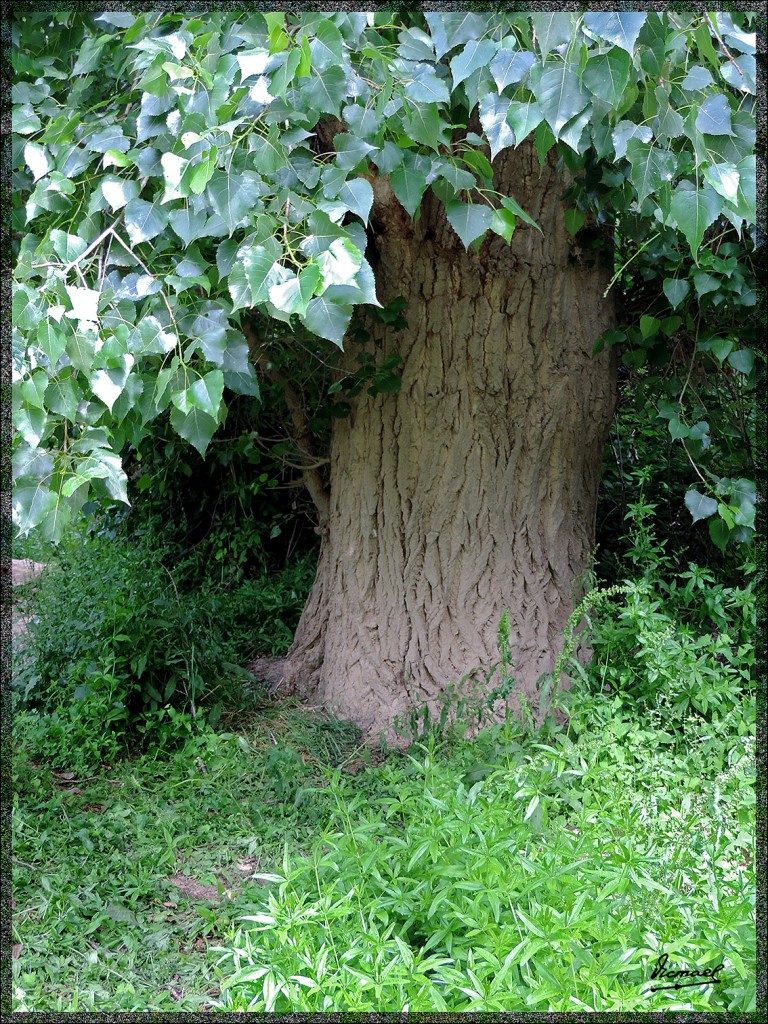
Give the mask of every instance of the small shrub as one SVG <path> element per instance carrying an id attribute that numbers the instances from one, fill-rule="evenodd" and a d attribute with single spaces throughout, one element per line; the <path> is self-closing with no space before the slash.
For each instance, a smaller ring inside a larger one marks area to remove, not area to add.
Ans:
<path id="1" fill-rule="evenodd" d="M 589 613 L 589 594 L 570 619 L 585 611 L 594 656 L 587 669 L 570 659 L 570 673 L 594 692 L 608 692 L 620 695 L 638 709 L 654 709 L 681 734 L 690 713 L 709 721 L 726 718 L 754 691 L 756 607 L 753 579 L 755 567 L 750 561 L 741 566 L 747 581 L 740 588 L 717 582 L 713 571 L 689 562 L 687 571 L 674 573 L 664 550 L 664 542 L 657 540 L 652 524 L 653 506 L 645 503 L 642 497 L 630 507 L 627 517 L 630 521 L 628 560 L 636 580 L 630 585 L 601 592 L 610 596 L 620 591 L 626 594 L 622 607 L 602 605 L 600 614 Z"/>

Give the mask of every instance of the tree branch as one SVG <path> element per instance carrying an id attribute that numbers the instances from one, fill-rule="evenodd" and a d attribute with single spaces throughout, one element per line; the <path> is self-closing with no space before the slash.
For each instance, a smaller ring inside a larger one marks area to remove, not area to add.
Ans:
<path id="1" fill-rule="evenodd" d="M 308 491 L 318 513 L 318 526 L 321 533 L 327 529 L 330 512 L 330 495 L 320 470 L 325 460 L 320 459 L 314 449 L 314 443 L 309 429 L 305 407 L 297 390 L 272 367 L 268 365 L 266 353 L 256 337 L 252 327 L 245 319 L 242 328 L 254 361 L 270 380 L 282 387 L 292 426 L 291 436 L 300 452 L 310 460 L 310 465 L 302 467 L 302 482 Z"/>

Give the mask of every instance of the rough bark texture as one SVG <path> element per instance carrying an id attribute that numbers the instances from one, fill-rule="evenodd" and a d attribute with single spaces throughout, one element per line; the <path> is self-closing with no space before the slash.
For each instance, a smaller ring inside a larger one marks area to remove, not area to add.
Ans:
<path id="1" fill-rule="evenodd" d="M 575 581 L 584 572 L 593 546 L 596 502 L 603 447 L 615 402 L 615 372 L 609 353 L 592 358 L 593 340 L 615 320 L 611 301 L 603 298 L 608 272 L 575 261 L 559 198 L 566 185 L 551 163 L 541 171 L 534 150 L 523 146 L 496 159 L 497 188 L 510 191 L 542 228 L 543 236 L 520 222 L 510 245 L 494 235 L 485 240 L 479 252 L 465 251 L 434 197 L 427 196 L 416 224 L 401 209 L 385 180 L 377 180 L 371 253 L 381 302 L 402 294 L 408 301 L 406 331 L 379 333 L 383 355 L 396 350 L 405 360 L 400 394 L 361 395 L 348 419 L 337 421 L 332 438 L 330 511 L 314 584 L 285 671 L 290 682 L 375 734 L 411 705 L 435 704 L 450 685 L 498 660 L 497 629 L 505 607 L 510 611 L 516 693 L 537 708 L 537 679 L 553 667 L 560 632 L 573 606 Z"/>

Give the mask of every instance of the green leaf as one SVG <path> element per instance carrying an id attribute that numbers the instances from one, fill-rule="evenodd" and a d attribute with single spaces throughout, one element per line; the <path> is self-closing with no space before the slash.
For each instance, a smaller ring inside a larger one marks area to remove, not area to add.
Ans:
<path id="1" fill-rule="evenodd" d="M 368 217 L 373 204 L 374 195 L 372 185 L 365 179 L 360 177 L 344 183 L 341 188 L 337 198 L 362 220 L 365 225 L 368 221 Z"/>
<path id="2" fill-rule="evenodd" d="M 259 185 L 254 179 L 246 176 L 216 171 L 207 185 L 207 194 L 215 211 L 221 216 L 231 235 L 238 226 L 249 223 L 260 194 Z"/>
<path id="3" fill-rule="evenodd" d="M 720 277 L 700 271 L 693 274 L 693 279 L 697 297 L 701 298 L 705 294 L 716 291 L 721 287 L 721 282 Z"/>
<path id="4" fill-rule="evenodd" d="M 677 158 L 675 153 L 652 146 L 633 138 L 627 142 L 626 155 L 632 166 L 632 181 L 637 193 L 639 204 L 650 194 L 657 193 L 665 183 L 671 182 L 674 178 L 677 166 Z"/>
<path id="5" fill-rule="evenodd" d="M 257 377 L 253 367 L 249 366 L 247 372 L 224 371 L 224 382 L 226 387 L 237 394 L 247 395 L 256 398 L 260 398 L 260 390 Z"/>
<path id="6" fill-rule="evenodd" d="M 736 370 L 741 373 L 747 375 L 751 373 L 753 369 L 755 360 L 755 352 L 751 349 L 745 348 L 730 352 L 727 358 L 728 363 Z"/>
<path id="7" fill-rule="evenodd" d="M 558 63 L 553 66 L 535 66 L 531 72 L 531 89 L 540 106 L 543 116 L 550 126 L 556 137 L 567 123 L 584 109 L 589 101 L 589 97 L 581 85 L 575 64 Z"/>
<path id="8" fill-rule="evenodd" d="M 484 235 L 491 225 L 493 213 L 492 209 L 485 205 L 471 205 L 458 201 L 454 201 L 445 204 L 446 213 L 449 222 L 460 238 L 466 249 L 474 241 Z"/>
<path id="9" fill-rule="evenodd" d="M 751 223 L 755 223 L 757 218 L 756 209 L 756 156 L 752 154 L 739 162 L 736 166 L 739 176 L 739 182 L 737 192 L 737 199 L 732 204 L 738 216 Z"/>
<path id="10" fill-rule="evenodd" d="M 13 425 L 30 447 L 36 447 L 42 439 L 48 424 L 48 416 L 44 410 L 26 407 L 20 407 L 12 409 L 12 419 Z"/>
<path id="11" fill-rule="evenodd" d="M 109 495 L 115 500 L 129 504 L 127 496 L 127 479 L 119 456 L 111 451 L 95 447 L 92 452 L 92 458 L 96 459 L 101 464 L 105 471 L 103 477 L 104 485 Z"/>
<path id="12" fill-rule="evenodd" d="M 182 413 L 177 407 L 172 407 L 170 414 L 170 424 L 176 432 L 195 447 L 201 456 L 205 455 L 206 450 L 218 426 L 217 420 L 207 413 L 197 408 L 193 408 L 186 414 Z"/>
<path id="13" fill-rule="evenodd" d="M 501 198 L 502 206 L 517 217 L 536 229 L 543 235 L 543 232 L 539 225 L 524 211 L 512 196 Z"/>
<path id="14" fill-rule="evenodd" d="M 310 38 L 309 45 L 312 60 L 312 64 L 320 70 L 336 65 L 340 65 L 343 57 L 343 39 L 338 27 L 328 17 L 320 19 L 314 28 Z"/>
<path id="15" fill-rule="evenodd" d="M 33 178 L 35 182 L 47 174 L 51 167 L 47 152 L 44 146 L 29 142 L 24 148 L 24 159 L 26 164 L 32 172 Z"/>
<path id="16" fill-rule="evenodd" d="M 469 12 L 448 13 L 442 12 L 425 13 L 424 17 L 428 25 L 435 48 L 436 59 L 440 60 L 443 55 L 458 46 L 473 40 L 482 38 L 488 27 L 487 19 L 477 14 Z"/>
<path id="17" fill-rule="evenodd" d="M 684 500 L 685 504 L 692 516 L 694 523 L 698 521 L 709 517 L 717 511 L 718 502 L 714 499 L 708 496 L 701 495 L 696 489 L 691 489 L 686 492 Z"/>
<path id="18" fill-rule="evenodd" d="M 312 298 L 308 305 L 306 313 L 302 319 L 308 329 L 320 337 L 327 339 L 342 347 L 343 339 L 352 315 L 353 305 L 337 305 L 323 296 Z"/>
<path id="19" fill-rule="evenodd" d="M 590 133 L 583 130 L 592 119 L 592 104 L 589 104 L 585 109 L 564 126 L 560 133 L 560 139 L 578 153 L 583 154 L 592 142 Z"/>
<path id="20" fill-rule="evenodd" d="M 201 211 L 197 212 L 188 207 L 172 211 L 169 217 L 170 226 L 183 242 L 187 245 L 201 237 L 205 228 L 207 218 L 205 213 Z"/>
<path id="21" fill-rule="evenodd" d="M 680 136 L 684 131 L 685 123 L 681 115 L 671 105 L 669 97 L 669 90 L 667 86 L 657 86 L 653 93 L 657 104 L 657 112 L 654 124 L 656 137 L 661 142 L 667 141 Z"/>
<path id="22" fill-rule="evenodd" d="M 686 91 L 693 92 L 700 92 L 704 90 L 713 83 L 712 74 L 706 69 L 699 65 L 694 65 L 689 68 L 686 76 L 681 84 L 681 88 Z"/>
<path id="23" fill-rule="evenodd" d="M 69 234 L 58 229 L 52 229 L 49 236 L 54 249 L 58 256 L 66 263 L 73 262 L 81 256 L 87 247 L 87 242 L 82 238 L 76 235 Z"/>
<path id="24" fill-rule="evenodd" d="M 12 512 L 13 520 L 23 537 L 36 527 L 51 513 L 58 503 L 58 497 L 55 492 L 40 484 L 14 487 L 12 495 Z"/>
<path id="25" fill-rule="evenodd" d="M 390 181 L 392 189 L 396 197 L 412 218 L 418 208 L 427 185 L 425 176 L 414 168 L 402 164 L 390 174 Z"/>
<path id="26" fill-rule="evenodd" d="M 12 319 L 14 326 L 24 330 L 32 329 L 38 325 L 43 317 L 42 302 L 42 297 L 38 292 L 27 285 L 13 282 Z"/>
<path id="27" fill-rule="evenodd" d="M 241 253 L 242 267 L 247 280 L 250 291 L 250 304 L 254 305 L 266 301 L 269 295 L 269 289 L 275 285 L 282 283 L 290 277 L 290 273 L 278 263 L 273 253 L 261 245 L 249 247 Z M 229 279 L 230 291 L 232 293 L 234 269 Z"/>
<path id="28" fill-rule="evenodd" d="M 452 161 L 437 161 L 433 162 L 433 172 L 439 165 L 439 172 L 438 176 L 448 182 L 455 192 L 476 188 L 477 183 L 476 178 L 472 172 L 459 167 Z"/>
<path id="29" fill-rule="evenodd" d="M 647 13 L 633 12 L 624 12 L 602 13 L 588 12 L 584 18 L 584 26 L 589 33 L 624 49 L 632 57 L 637 39 L 647 18 Z"/>
<path id="30" fill-rule="evenodd" d="M 134 356 L 143 356 L 153 354 L 166 355 L 178 346 L 178 338 L 172 329 L 164 327 L 155 316 L 147 315 L 141 319 L 134 329 L 129 333 L 126 344 L 129 350 Z"/>
<path id="31" fill-rule="evenodd" d="M 693 188 L 687 189 L 680 187 L 673 193 L 671 201 L 671 212 L 678 226 L 688 241 L 692 254 L 695 259 L 705 231 L 716 219 L 723 209 L 723 200 L 709 184 L 700 189 Z"/>
<path id="32" fill-rule="evenodd" d="M 490 224 L 490 229 L 503 238 L 509 244 L 514 233 L 516 225 L 516 219 L 512 213 L 502 207 L 494 210 Z"/>
<path id="33" fill-rule="evenodd" d="M 625 156 L 627 151 L 627 146 L 632 139 L 639 139 L 642 143 L 647 143 L 651 141 L 653 137 L 652 130 L 647 126 L 635 124 L 627 120 L 619 122 L 612 135 L 612 139 L 616 156 L 618 158 Z"/>
<path id="34" fill-rule="evenodd" d="M 132 244 L 136 245 L 152 239 L 162 232 L 168 221 L 168 213 L 156 204 L 139 199 L 133 199 L 126 205 L 124 213 L 124 223 Z"/>
<path id="35" fill-rule="evenodd" d="M 118 125 L 113 124 L 95 132 L 84 140 L 85 149 L 92 152 L 105 153 L 113 149 L 125 153 L 131 148 L 131 142 L 124 136 L 122 128 Z"/>
<path id="36" fill-rule="evenodd" d="M 668 424 L 669 433 L 674 440 L 687 438 L 690 434 L 690 428 L 684 423 L 676 417 L 670 417 Z"/>
<path id="37" fill-rule="evenodd" d="M 717 93 L 706 98 L 698 108 L 695 124 L 697 129 L 703 134 L 716 135 L 732 135 L 731 112 L 726 96 Z"/>
<path id="38" fill-rule="evenodd" d="M 531 68 L 537 61 L 535 54 L 514 49 L 500 48 L 490 64 L 490 70 L 500 94 L 507 85 L 522 82 L 529 73 Z"/>
<path id="39" fill-rule="evenodd" d="M 45 409 L 44 395 L 48 384 L 48 374 L 43 370 L 36 370 L 32 375 L 21 383 L 21 393 L 27 405 L 41 409 Z"/>
<path id="40" fill-rule="evenodd" d="M 331 66 L 320 72 L 313 68 L 311 75 L 306 84 L 301 85 L 301 97 L 310 103 L 313 110 L 320 114 L 325 113 L 335 116 L 339 116 L 341 105 L 347 95 L 346 78 L 343 68 L 339 66 Z"/>
<path id="41" fill-rule="evenodd" d="M 62 332 L 58 330 L 50 319 L 46 319 L 39 324 L 37 331 L 37 342 L 48 359 L 51 370 L 55 370 L 60 357 L 66 349 L 66 340 Z"/>
<path id="42" fill-rule="evenodd" d="M 287 152 L 279 137 L 279 133 L 276 125 L 270 125 L 267 135 L 255 134 L 250 137 L 249 146 L 254 169 L 263 175 L 272 175 L 279 169 L 287 165 L 288 161 Z"/>
<path id="43" fill-rule="evenodd" d="M 12 464 L 12 471 L 14 487 L 18 481 L 26 480 L 38 482 L 51 477 L 54 467 L 54 463 L 50 453 L 23 443 L 17 447 L 13 455 Z"/>
<path id="44" fill-rule="evenodd" d="M 139 196 L 139 183 L 133 180 L 112 178 L 106 178 L 101 180 L 100 187 L 101 193 L 114 213 Z"/>
<path id="45" fill-rule="evenodd" d="M 131 159 L 117 149 L 110 149 L 105 152 L 101 165 L 105 168 L 113 166 L 121 168 L 125 168 L 131 166 Z"/>
<path id="46" fill-rule="evenodd" d="M 438 77 L 432 65 L 418 65 L 414 77 L 405 87 L 405 95 L 415 103 L 448 103 L 450 99 L 450 91 L 445 80 Z"/>
<path id="47" fill-rule="evenodd" d="M 646 340 L 657 335 L 660 327 L 662 323 L 657 318 L 649 315 L 644 315 L 640 317 L 639 323 L 642 339 Z"/>
<path id="48" fill-rule="evenodd" d="M 302 62 L 302 56 L 301 51 L 298 47 L 293 47 L 288 54 L 286 62 L 276 70 L 272 76 L 269 88 L 270 93 L 276 97 L 284 97 L 288 89 L 291 85 L 296 77 L 299 66 Z"/>
<path id="49" fill-rule="evenodd" d="M 738 202 L 740 179 L 740 175 L 736 166 L 728 162 L 718 163 L 703 168 L 703 173 L 706 179 L 722 197 L 733 204 Z"/>
<path id="50" fill-rule="evenodd" d="M 442 129 L 439 111 L 436 104 L 425 104 L 413 107 L 406 123 L 406 130 L 411 139 L 436 151 L 443 142 Z"/>
<path id="51" fill-rule="evenodd" d="M 575 236 L 579 230 L 583 227 L 586 219 L 586 215 L 584 211 L 577 208 L 573 208 L 565 211 L 564 218 L 566 229 L 571 236 Z"/>
<path id="52" fill-rule="evenodd" d="M 317 265 L 322 275 L 324 287 L 336 284 L 349 284 L 353 282 L 356 274 L 362 264 L 362 255 L 355 245 L 347 238 L 337 238 L 331 244 L 326 252 L 320 253 L 317 257 Z"/>
<path id="53" fill-rule="evenodd" d="M 224 387 L 224 378 L 221 370 L 216 369 L 195 380 L 193 384 L 184 391 L 172 394 L 171 400 L 175 407 L 185 414 L 194 409 L 199 409 L 217 421 Z"/>
<path id="54" fill-rule="evenodd" d="M 218 154 L 218 150 L 216 146 L 211 146 L 203 155 L 200 163 L 195 166 L 188 175 L 189 188 L 193 194 L 200 195 L 204 192 L 215 171 Z"/>
<path id="55" fill-rule="evenodd" d="M 530 16 L 535 33 L 536 41 L 542 57 L 546 57 L 551 51 L 563 44 L 571 41 L 573 33 L 573 23 L 571 13 L 563 11 L 534 13 Z"/>
<path id="56" fill-rule="evenodd" d="M 11 126 L 13 134 L 26 135 L 30 135 L 42 129 L 42 124 L 30 103 L 23 104 L 14 106 L 12 112 L 12 122 Z"/>
<path id="57" fill-rule="evenodd" d="M 508 105 L 507 118 L 514 131 L 515 145 L 520 145 L 530 133 L 536 129 L 543 119 L 543 114 L 537 102 L 533 99 L 523 102 L 513 101 Z"/>
<path id="58" fill-rule="evenodd" d="M 730 339 L 717 337 L 712 337 L 697 343 L 697 350 L 711 353 L 721 364 L 734 348 L 734 343 Z"/>
<path id="59" fill-rule="evenodd" d="M 493 170 L 489 162 L 482 152 L 478 150 L 466 150 L 461 153 L 461 158 L 465 164 L 473 170 L 480 178 L 483 183 L 488 186 L 492 186 L 493 174 Z"/>
<path id="60" fill-rule="evenodd" d="M 78 405 L 82 397 L 82 393 L 75 383 L 72 377 L 67 377 L 63 379 L 51 381 L 45 393 L 45 398 L 50 411 L 62 415 L 72 423 L 76 422 Z"/>
<path id="61" fill-rule="evenodd" d="M 300 274 L 283 283 L 272 286 L 269 291 L 269 299 L 272 304 L 290 315 L 297 313 L 302 316 L 304 315 L 309 301 L 322 281 L 321 269 L 316 265 L 312 264 L 302 270 Z"/>
<path id="62" fill-rule="evenodd" d="M 631 56 L 623 49 L 614 46 L 608 53 L 594 56 L 589 59 L 583 73 L 582 82 L 593 95 L 612 106 L 617 106 L 628 84 L 631 65 Z"/>
<path id="63" fill-rule="evenodd" d="M 548 124 L 543 120 L 536 129 L 534 135 L 534 145 L 536 150 L 540 165 L 543 169 L 548 154 L 554 145 L 556 140 Z"/>
<path id="64" fill-rule="evenodd" d="M 690 284 L 688 280 L 667 278 L 663 283 L 663 290 L 670 304 L 673 309 L 677 308 L 685 298 L 690 290 Z"/>
<path id="65" fill-rule="evenodd" d="M 98 68 L 102 55 L 102 51 L 109 43 L 112 37 L 108 35 L 86 37 L 79 51 L 78 58 L 72 70 L 72 76 L 82 76 L 93 72 Z"/>
<path id="66" fill-rule="evenodd" d="M 124 388 L 135 358 L 130 354 L 126 354 L 119 357 L 119 365 L 104 369 L 94 370 L 90 377 L 90 385 L 93 392 L 111 411 L 114 403 Z"/>
<path id="67" fill-rule="evenodd" d="M 497 44 L 490 40 L 471 39 L 460 53 L 453 57 L 450 62 L 454 90 L 463 81 L 480 68 L 489 65 L 497 49 Z"/>
<path id="68" fill-rule="evenodd" d="M 510 107 L 510 101 L 504 97 L 489 93 L 480 101 L 479 114 L 481 124 L 490 145 L 492 161 L 500 151 L 514 145 L 516 136 L 507 119 L 507 114 Z"/>
<path id="69" fill-rule="evenodd" d="M 93 328 L 82 327 L 68 335 L 66 350 L 73 366 L 85 374 L 89 374 L 94 358 L 98 336 Z"/>
<path id="70" fill-rule="evenodd" d="M 718 549 L 724 552 L 727 545 L 730 533 L 729 527 L 721 518 L 716 519 L 711 519 L 708 525 L 710 537 L 713 542 Z"/>

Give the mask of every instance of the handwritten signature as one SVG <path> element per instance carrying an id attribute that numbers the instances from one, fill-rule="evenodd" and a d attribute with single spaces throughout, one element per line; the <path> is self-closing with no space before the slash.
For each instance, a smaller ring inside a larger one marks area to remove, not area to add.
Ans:
<path id="1" fill-rule="evenodd" d="M 712 968 L 697 968 L 693 970 L 678 969 L 670 971 L 666 966 L 669 960 L 668 954 L 663 954 L 659 958 L 651 974 L 651 980 L 657 979 L 681 979 L 672 984 L 656 986 L 649 991 L 659 991 L 667 989 L 676 989 L 704 984 L 719 984 L 722 979 L 717 977 L 717 973 L 725 968 L 723 962 Z"/>

